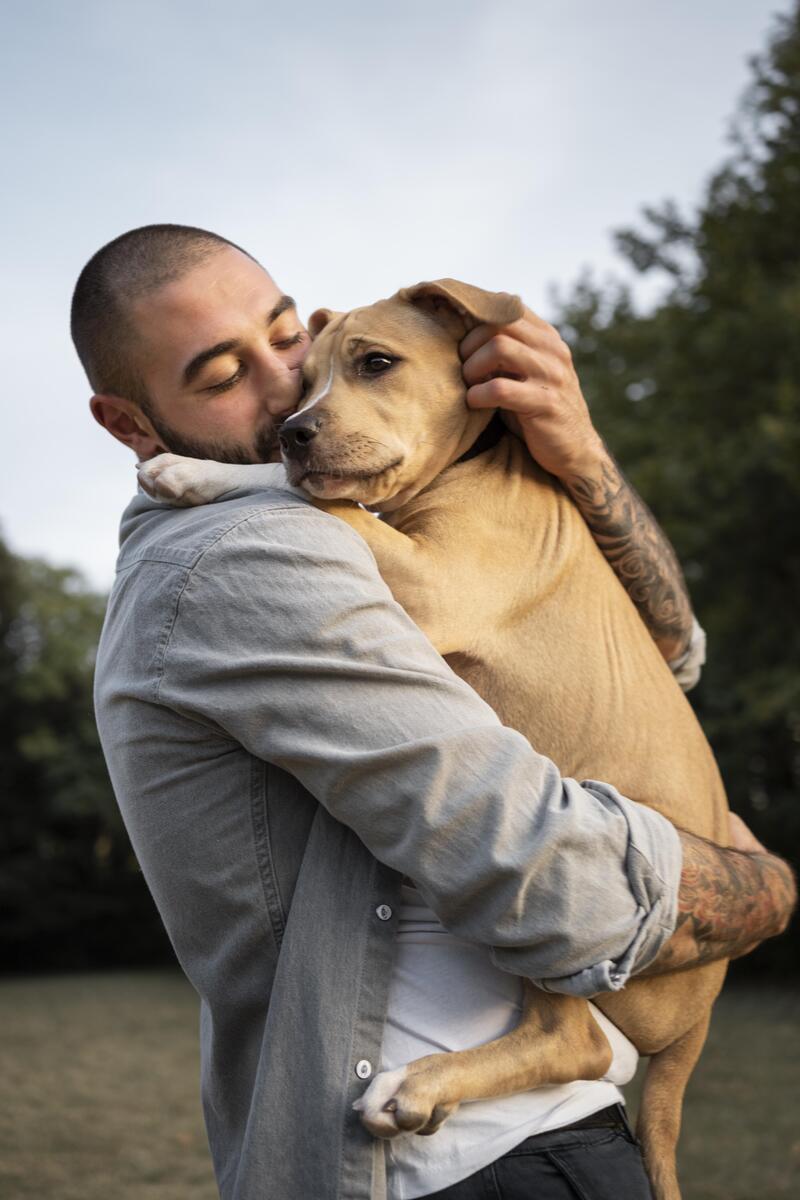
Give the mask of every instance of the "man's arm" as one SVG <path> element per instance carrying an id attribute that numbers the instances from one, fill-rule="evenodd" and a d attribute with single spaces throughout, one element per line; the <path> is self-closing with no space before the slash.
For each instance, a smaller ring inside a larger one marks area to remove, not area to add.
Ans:
<path id="1" fill-rule="evenodd" d="M 597 544 L 628 593 L 665 659 L 671 663 L 685 655 L 692 641 L 694 625 L 690 601 L 676 555 L 645 503 L 629 484 L 595 430 L 572 363 L 570 350 L 552 327 L 528 310 L 523 318 L 500 331 L 486 324 L 473 330 L 461 343 L 468 402 L 472 407 L 500 407 L 509 426 L 524 439 L 532 456 L 548 471 L 558 477 L 580 510 Z M 688 687 L 697 679 L 689 676 Z"/>
<path id="2" fill-rule="evenodd" d="M 579 474 L 571 472 L 562 477 L 562 482 L 583 516 L 598 546 L 625 588 L 665 659 L 670 662 L 683 656 L 689 648 L 693 624 L 692 609 L 682 572 L 675 553 L 646 504 L 627 481 L 610 453 L 601 444 L 594 463 L 586 463 Z"/>
<path id="3" fill-rule="evenodd" d="M 704 839 L 680 831 L 683 859 L 675 932 L 643 974 L 658 974 L 687 968 L 720 958 L 737 958 L 750 951 L 764 939 L 783 933 L 797 902 L 797 886 L 792 870 L 786 862 L 771 854 L 742 826 L 744 834 L 739 840 L 742 849 L 724 849 Z M 748 842 L 747 836 L 756 849 L 744 849 Z"/>

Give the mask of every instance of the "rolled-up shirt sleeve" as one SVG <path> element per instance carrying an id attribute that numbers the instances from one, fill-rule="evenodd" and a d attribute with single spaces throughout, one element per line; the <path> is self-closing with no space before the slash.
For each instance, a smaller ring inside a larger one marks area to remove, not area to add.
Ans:
<path id="1" fill-rule="evenodd" d="M 683 655 L 668 664 L 676 680 L 685 693 L 691 690 L 698 684 L 706 659 L 707 643 L 706 634 L 694 615 L 689 645 Z"/>
<path id="2" fill-rule="evenodd" d="M 552 762 L 540 755 L 452 672 L 389 592 L 364 541 L 345 524 L 304 504 L 255 511 L 207 549 L 188 574 L 162 656 L 158 700 L 295 776 L 335 818 L 351 828 L 378 860 L 412 879 L 448 930 L 489 947 L 498 966 L 548 989 L 587 996 L 618 988 L 653 959 L 674 928 L 681 863 L 680 843 L 673 827 L 659 815 L 622 797 L 608 784 L 563 779 Z"/>

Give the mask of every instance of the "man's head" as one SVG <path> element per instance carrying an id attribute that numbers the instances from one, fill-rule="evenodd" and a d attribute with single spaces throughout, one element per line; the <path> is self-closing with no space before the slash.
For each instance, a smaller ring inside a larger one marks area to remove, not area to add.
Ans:
<path id="1" fill-rule="evenodd" d="M 309 342 L 292 302 L 253 258 L 221 236 L 187 226 L 153 225 L 127 232 L 98 251 L 82 270 L 73 295 L 71 336 L 94 391 L 90 406 L 97 421 L 143 459 L 165 451 L 232 462 L 262 461 L 277 457 L 276 425 L 297 406 L 301 387 L 301 367 Z"/>

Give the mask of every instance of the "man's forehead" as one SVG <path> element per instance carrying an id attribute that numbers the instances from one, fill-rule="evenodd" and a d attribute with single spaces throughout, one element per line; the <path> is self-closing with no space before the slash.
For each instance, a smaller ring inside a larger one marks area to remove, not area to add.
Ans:
<path id="1" fill-rule="evenodd" d="M 147 328 L 165 321 L 176 324 L 206 322 L 253 316 L 258 308 L 270 309 L 281 293 L 277 285 L 261 266 L 233 247 L 225 247 L 189 269 L 178 277 L 136 301 L 133 306 L 134 321 L 141 328 Z"/>

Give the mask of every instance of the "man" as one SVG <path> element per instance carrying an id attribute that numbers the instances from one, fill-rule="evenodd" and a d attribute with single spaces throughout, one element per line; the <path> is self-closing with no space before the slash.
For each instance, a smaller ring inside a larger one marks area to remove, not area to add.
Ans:
<path id="1" fill-rule="evenodd" d="M 368 1200 L 385 1195 L 384 1146 L 368 1137 L 351 1107 L 379 1065 L 405 875 L 414 880 L 440 929 L 491 949 L 492 970 L 580 996 L 620 987 L 634 970 L 674 967 L 738 953 L 784 926 L 794 897 L 786 866 L 755 845 L 750 853 L 726 852 L 685 834 L 606 787 L 565 780 L 453 675 L 388 593 L 364 544 L 354 532 L 283 485 L 277 468 L 273 491 L 232 493 L 208 508 L 174 509 L 139 495 L 123 515 L 120 559 L 98 657 L 96 713 L 111 776 L 132 841 L 181 963 L 201 997 L 203 1102 L 217 1180 L 225 1200 Z M 164 450 L 246 463 L 276 458 L 278 424 L 298 403 L 307 337 L 291 302 L 254 260 L 222 238 L 186 227 L 154 226 L 123 235 L 89 261 L 73 299 L 73 338 L 93 387 L 93 415 L 142 461 Z M 562 342 L 530 313 L 506 331 L 474 330 L 462 347 L 470 403 L 510 408 L 540 462 L 564 481 L 621 578 L 636 577 L 639 608 L 667 658 L 697 671 L 698 641 L 675 559 L 644 506 L 625 484 L 593 429 Z M 578 1119 L 524 1118 L 526 1169 L 501 1195 L 571 1195 L 566 1177 L 554 1172 L 543 1138 L 556 1126 L 586 1167 L 600 1153 L 585 1129 L 615 1130 L 615 1157 L 594 1168 L 598 1186 L 629 1196 L 647 1195 L 634 1143 L 596 1090 L 603 1082 L 578 1086 Z M 443 1181 L 435 1146 L 415 1178 L 399 1144 L 390 1181 L 393 1195 L 470 1197 L 495 1158 L 503 1121 L 490 1111 L 476 1176 L 462 1167 Z"/>

